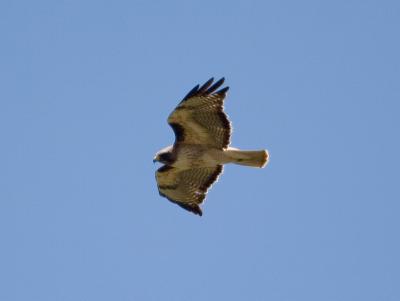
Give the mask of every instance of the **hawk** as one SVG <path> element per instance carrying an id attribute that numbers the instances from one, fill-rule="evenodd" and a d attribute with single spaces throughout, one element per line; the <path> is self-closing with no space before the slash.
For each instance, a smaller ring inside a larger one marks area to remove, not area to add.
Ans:
<path id="1" fill-rule="evenodd" d="M 214 79 L 212 78 L 201 86 L 197 85 L 187 94 L 175 109 L 168 117 L 168 122 L 175 134 L 175 143 L 159 151 L 154 158 L 153 162 L 157 161 L 165 164 L 156 171 L 156 179 L 160 195 L 183 208 L 193 213 L 202 216 L 202 211 L 199 205 L 203 202 L 210 187 L 217 180 L 223 169 L 223 164 L 232 163 L 260 168 L 265 166 L 269 156 L 267 150 L 243 151 L 229 146 L 231 137 L 232 128 L 223 107 L 224 100 L 229 87 L 220 88 L 224 82 L 224 77 L 213 84 Z"/>

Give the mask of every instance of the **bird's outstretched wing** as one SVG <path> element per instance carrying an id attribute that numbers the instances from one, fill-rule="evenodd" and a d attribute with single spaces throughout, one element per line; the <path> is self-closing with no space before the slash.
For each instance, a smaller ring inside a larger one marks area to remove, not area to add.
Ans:
<path id="1" fill-rule="evenodd" d="M 223 102 L 229 87 L 218 90 L 224 82 L 224 77 L 213 84 L 213 77 L 201 86 L 197 85 L 189 92 L 170 115 L 167 121 L 173 129 L 175 134 L 175 143 L 198 144 L 207 145 L 211 147 L 215 147 L 220 149 L 225 148 L 230 144 L 231 126 L 227 116 L 223 110 Z"/>
<path id="2" fill-rule="evenodd" d="M 209 167 L 185 169 L 180 169 L 172 166 L 164 165 L 156 171 L 156 178 L 158 186 L 159 194 L 174 203 L 189 211 L 201 216 L 202 215 L 202 211 L 199 205 L 203 202 L 209 188 L 217 180 L 223 169 L 222 165 L 218 165 L 214 167 Z"/>

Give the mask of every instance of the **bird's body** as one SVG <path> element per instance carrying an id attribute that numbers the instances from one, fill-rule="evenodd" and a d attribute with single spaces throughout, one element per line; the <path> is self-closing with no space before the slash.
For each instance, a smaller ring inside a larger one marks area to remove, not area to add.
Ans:
<path id="1" fill-rule="evenodd" d="M 210 186 L 215 182 L 222 171 L 224 164 L 231 163 L 262 168 L 267 163 L 268 155 L 266 150 L 254 151 L 242 151 L 238 149 L 229 147 L 231 132 L 230 122 L 223 110 L 223 102 L 228 86 L 214 93 L 223 83 L 224 78 L 212 85 L 212 78 L 203 85 L 194 87 L 170 115 L 168 121 L 175 133 L 176 140 L 174 144 L 159 151 L 154 160 L 165 164 L 156 171 L 156 178 L 160 195 L 196 214 L 203 215 L 199 206 L 203 201 Z"/>
<path id="2" fill-rule="evenodd" d="M 258 167 L 263 167 L 264 163 L 267 158 L 267 154 L 262 151 L 255 151 L 257 154 L 258 152 L 263 156 L 260 156 L 259 161 L 250 160 L 249 164 L 246 164 L 248 158 L 243 155 L 249 152 L 254 153 L 254 151 L 241 151 L 235 148 L 228 147 L 227 149 L 210 148 L 206 146 L 191 144 L 184 144 L 182 145 L 172 145 L 166 148 L 165 149 L 170 156 L 171 160 L 167 161 L 167 164 L 173 167 L 183 169 L 205 167 L 213 167 L 217 165 L 230 163 Z"/>

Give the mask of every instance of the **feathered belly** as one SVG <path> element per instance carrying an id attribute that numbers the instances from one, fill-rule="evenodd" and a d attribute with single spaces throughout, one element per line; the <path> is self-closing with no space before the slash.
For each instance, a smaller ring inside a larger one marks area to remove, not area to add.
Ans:
<path id="1" fill-rule="evenodd" d="M 223 152 L 224 151 L 197 145 L 182 145 L 177 148 L 177 160 L 172 165 L 181 168 L 187 168 L 210 167 L 215 166 L 224 163 L 220 161 L 222 161 Z"/>

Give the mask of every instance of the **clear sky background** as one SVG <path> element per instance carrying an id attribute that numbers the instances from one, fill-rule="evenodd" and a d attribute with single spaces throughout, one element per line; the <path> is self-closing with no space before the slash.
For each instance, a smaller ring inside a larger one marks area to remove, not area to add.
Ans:
<path id="1" fill-rule="evenodd" d="M 79 1 L 3 1 L 0 6 L 0 300 L 277 300 L 364 300 L 400 300 L 400 192 L 400 120 L 400 2 L 396 1 Z M 173 132 L 166 122 L 168 114 L 194 85 L 213 77 L 225 77 L 230 89 L 225 107 L 234 125 L 233 145 L 245 149 L 268 148 L 272 160 L 264 170 L 229 165 L 209 193 L 200 218 L 181 209 L 158 195 L 154 173 L 159 166 L 152 163 L 154 153 L 174 140 Z"/>

